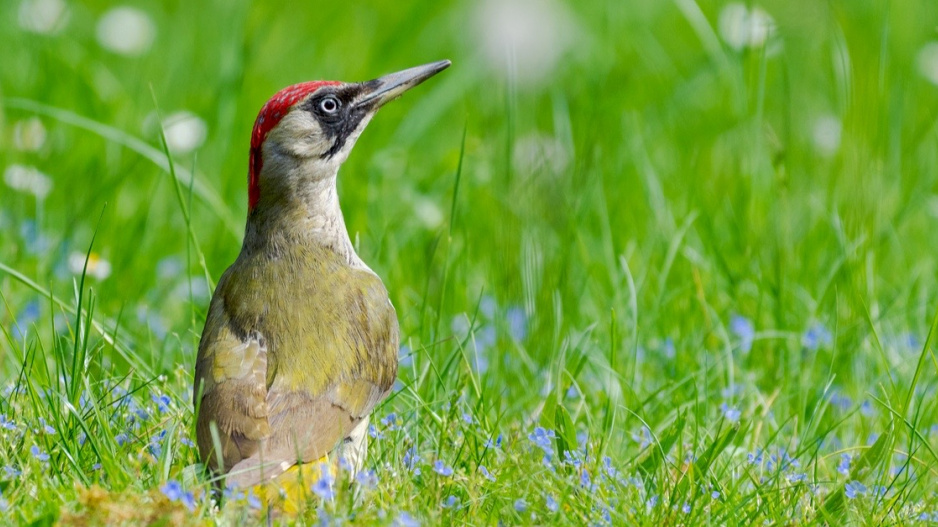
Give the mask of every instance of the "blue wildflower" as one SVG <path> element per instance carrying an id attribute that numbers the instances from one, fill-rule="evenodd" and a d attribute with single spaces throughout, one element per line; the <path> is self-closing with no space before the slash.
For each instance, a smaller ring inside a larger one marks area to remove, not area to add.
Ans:
<path id="1" fill-rule="evenodd" d="M 37 445 L 31 445 L 30 452 L 34 458 L 40 461 L 44 462 L 49 460 L 50 456 L 39 448 Z"/>
<path id="2" fill-rule="evenodd" d="M 588 490 L 593 490 L 596 488 L 592 484 L 590 476 L 588 470 L 582 470 L 580 473 L 580 486 Z"/>
<path id="3" fill-rule="evenodd" d="M 747 353 L 751 350 L 755 334 L 754 327 L 752 321 L 745 317 L 740 315 L 735 315 L 731 318 L 730 325 L 730 329 L 739 338 L 739 348 L 743 353 Z"/>
<path id="4" fill-rule="evenodd" d="M 771 472 L 778 470 L 787 470 L 800 465 L 800 462 L 792 458 L 785 450 L 780 449 L 778 454 L 774 454 L 770 455 L 769 460 L 766 466 L 767 470 Z"/>
<path id="5" fill-rule="evenodd" d="M 474 420 L 472 415 L 468 413 L 463 413 L 461 417 L 464 423 L 469 425 L 473 424 Z"/>
<path id="6" fill-rule="evenodd" d="M 115 437 L 115 442 L 116 442 L 118 446 L 122 446 L 128 442 L 128 437 L 126 433 L 121 433 L 116 436 Z"/>
<path id="7" fill-rule="evenodd" d="M 852 399 L 848 396 L 844 395 L 838 391 L 834 391 L 830 397 L 830 404 L 842 411 L 848 410 L 852 405 Z"/>
<path id="8" fill-rule="evenodd" d="M 38 301 L 34 300 L 27 303 L 17 316 L 12 329 L 12 335 L 14 339 L 20 340 L 24 340 L 29 327 L 37 322 L 40 316 L 40 306 Z"/>
<path id="9" fill-rule="evenodd" d="M 465 314 L 459 314 L 461 315 L 454 316 L 451 322 L 451 330 L 454 336 L 460 341 L 462 341 L 468 337 L 471 327 L 470 321 Z"/>
<path id="10" fill-rule="evenodd" d="M 483 352 L 496 343 L 497 337 L 495 327 L 491 325 L 485 325 L 478 331 L 473 334 L 473 343 L 475 347 L 475 351 L 479 353 Z"/>
<path id="11" fill-rule="evenodd" d="M 646 507 L 649 509 L 653 509 L 658 505 L 659 501 L 659 496 L 657 495 L 652 495 L 646 502 Z"/>
<path id="12" fill-rule="evenodd" d="M 174 480 L 170 480 L 159 489 L 170 501 L 175 502 L 179 501 L 191 511 L 195 509 L 196 504 L 193 494 L 184 490 L 179 482 Z"/>
<path id="13" fill-rule="evenodd" d="M 673 341 L 671 337 L 667 337 L 664 341 L 662 347 L 662 352 L 663 356 L 667 359 L 674 359 L 676 355 L 675 346 Z"/>
<path id="14" fill-rule="evenodd" d="M 512 307 L 507 310 L 506 314 L 506 318 L 508 325 L 509 333 L 512 339 L 519 342 L 525 340 L 527 333 L 527 326 L 528 320 L 524 309 L 517 307 Z"/>
<path id="15" fill-rule="evenodd" d="M 420 527 L 420 522 L 416 519 L 406 512 L 401 512 L 396 518 L 392 524 L 396 527 Z"/>
<path id="16" fill-rule="evenodd" d="M 196 446 L 192 440 L 187 437 L 182 437 L 181 436 L 180 441 L 183 445 L 193 448 Z"/>
<path id="17" fill-rule="evenodd" d="M 787 476 L 789 482 L 794 483 L 800 483 L 806 481 L 807 475 L 803 473 L 794 473 Z"/>
<path id="18" fill-rule="evenodd" d="M 815 323 L 802 335 L 802 345 L 809 350 L 817 350 L 820 346 L 828 347 L 832 342 L 832 335 L 823 324 Z"/>
<path id="19" fill-rule="evenodd" d="M 514 509 L 518 512 L 525 512 L 527 509 L 527 505 L 526 501 L 522 498 L 519 498 L 515 500 L 514 505 Z"/>
<path id="20" fill-rule="evenodd" d="M 129 406 L 133 414 L 130 418 L 130 422 L 134 422 L 136 420 L 143 421 L 147 421 L 150 417 L 148 413 L 134 403 Z"/>
<path id="21" fill-rule="evenodd" d="M 7 465 L 3 467 L 5 479 L 15 479 L 23 473 L 16 467 L 11 465 Z"/>
<path id="22" fill-rule="evenodd" d="M 181 498 L 180 501 L 183 505 L 191 511 L 194 511 L 196 507 L 196 502 L 194 496 L 192 492 L 185 492 Z"/>
<path id="23" fill-rule="evenodd" d="M 433 469 L 436 473 L 444 477 L 448 477 L 453 475 L 453 469 L 445 465 L 443 461 L 438 459 L 434 462 Z"/>
<path id="24" fill-rule="evenodd" d="M 579 390 L 575 384 L 571 384 L 571 385 L 568 389 L 565 395 L 565 397 L 570 399 L 577 398 L 580 394 Z"/>
<path id="25" fill-rule="evenodd" d="M 373 490 L 378 485 L 378 478 L 374 470 L 365 469 L 357 473 L 355 477 L 356 482 L 363 488 L 367 490 Z"/>
<path id="26" fill-rule="evenodd" d="M 153 435 L 150 440 L 150 444 L 148 446 L 148 450 L 153 457 L 157 458 L 161 457 L 162 451 L 162 447 L 161 442 L 166 434 L 166 430 L 162 430 L 158 433 Z"/>
<path id="27" fill-rule="evenodd" d="M 720 404 L 720 409 L 723 416 L 728 422 L 735 424 L 740 420 L 741 414 L 740 410 L 735 407 L 730 407 L 726 402 Z"/>
<path id="28" fill-rule="evenodd" d="M 603 468 L 607 476 L 614 479 L 618 476 L 618 470 L 613 466 L 611 458 L 608 456 L 604 456 L 602 461 L 603 463 Z"/>
<path id="29" fill-rule="evenodd" d="M 612 524 L 611 515 L 610 511 L 608 507 L 603 507 L 601 511 L 601 515 L 605 524 L 610 525 Z"/>
<path id="30" fill-rule="evenodd" d="M 409 367 L 413 365 L 413 353 L 411 349 L 408 345 L 405 344 L 400 346 L 398 356 L 399 363 L 399 367 L 404 368 Z"/>
<path id="31" fill-rule="evenodd" d="M 840 461 L 837 467 L 837 471 L 841 474 L 845 476 L 849 475 L 852 460 L 851 455 L 847 453 L 842 453 Z"/>
<path id="32" fill-rule="evenodd" d="M 376 440 L 380 440 L 384 438 L 384 434 L 380 431 L 377 428 L 374 424 L 369 424 L 368 433 L 370 437 Z"/>
<path id="33" fill-rule="evenodd" d="M 640 448 L 644 449 L 652 443 L 652 436 L 650 431 L 647 426 L 642 426 L 639 430 L 638 434 L 632 434 L 632 440 L 640 444 Z"/>
<path id="34" fill-rule="evenodd" d="M 482 374 L 487 372 L 489 365 L 489 359 L 485 348 L 480 346 L 475 342 L 470 349 L 472 355 L 470 358 L 470 365 L 477 373 Z"/>
<path id="35" fill-rule="evenodd" d="M 411 446 L 407 451 L 404 456 L 403 461 L 404 466 L 408 469 L 412 471 L 416 475 L 420 475 L 420 469 L 417 465 L 421 460 L 421 458 L 415 447 Z"/>
<path id="36" fill-rule="evenodd" d="M 872 404 L 869 400 L 864 400 L 860 407 L 860 411 L 862 415 L 869 417 L 875 415 L 875 410 Z"/>
<path id="37" fill-rule="evenodd" d="M 226 500 L 238 500 L 242 499 L 246 496 L 243 492 L 237 491 L 236 487 L 229 484 L 223 491 L 223 495 Z"/>
<path id="38" fill-rule="evenodd" d="M 487 480 L 492 481 L 494 482 L 496 478 L 492 475 L 486 467 L 482 465 L 479 466 L 479 471 Z"/>
<path id="39" fill-rule="evenodd" d="M 763 451 L 760 449 L 755 452 L 747 454 L 747 458 L 748 462 L 753 465 L 757 465 L 761 466 L 763 462 Z"/>
<path id="40" fill-rule="evenodd" d="M 571 465 L 575 467 L 575 468 L 579 468 L 582 463 L 577 452 L 572 452 L 568 450 L 564 450 L 563 455 L 563 463 Z"/>
<path id="41" fill-rule="evenodd" d="M 381 425 L 385 427 L 390 431 L 398 430 L 400 427 L 398 424 L 398 416 L 394 413 L 390 413 L 380 420 Z"/>
<path id="42" fill-rule="evenodd" d="M 17 430 L 17 427 L 12 419 L 8 419 L 5 414 L 0 414 L 0 428 L 11 431 Z"/>
<path id="43" fill-rule="evenodd" d="M 334 480 L 328 470 L 324 468 L 321 472 L 320 478 L 312 485 L 311 489 L 315 494 L 324 500 L 331 500 L 334 498 L 335 494 L 333 486 Z"/>
<path id="44" fill-rule="evenodd" d="M 681 508 L 681 509 L 684 514 L 688 514 L 692 511 L 691 506 L 688 502 L 684 502 L 684 503 Z"/>
<path id="45" fill-rule="evenodd" d="M 255 495 L 252 488 L 252 490 L 249 490 L 246 497 L 248 505 L 251 509 L 258 510 L 262 508 L 262 503 L 258 496 Z"/>
<path id="46" fill-rule="evenodd" d="M 528 439 L 534 443 L 539 448 L 549 455 L 553 452 L 552 441 L 556 436 L 554 431 L 546 429 L 540 426 L 539 426 L 534 429 L 533 433 L 529 434 Z"/>
<path id="47" fill-rule="evenodd" d="M 494 298 L 488 295 L 485 295 L 481 298 L 479 306 L 479 310 L 485 318 L 490 320 L 494 317 L 497 307 L 497 303 Z"/>
<path id="48" fill-rule="evenodd" d="M 559 509 L 559 504 L 552 495 L 547 495 L 545 501 L 546 508 L 551 512 L 557 512 Z"/>
<path id="49" fill-rule="evenodd" d="M 441 504 L 442 508 L 448 509 L 457 507 L 460 503 L 458 497 L 451 495 Z"/>
<path id="50" fill-rule="evenodd" d="M 721 389 L 721 397 L 725 399 L 730 399 L 736 396 L 741 394 L 743 390 L 741 386 L 734 384 Z"/>
<path id="51" fill-rule="evenodd" d="M 500 448 L 502 441 L 502 436 L 501 434 L 497 436 L 495 442 L 490 438 L 485 441 L 484 446 L 487 448 Z"/>
<path id="52" fill-rule="evenodd" d="M 874 485 L 871 490 L 871 494 L 878 497 L 882 497 L 886 495 L 887 491 L 887 487 L 880 485 Z"/>
<path id="53" fill-rule="evenodd" d="M 181 497 L 184 492 L 183 488 L 179 482 L 174 480 L 170 480 L 159 489 L 170 501 L 178 501 Z"/>
<path id="54" fill-rule="evenodd" d="M 171 402 L 171 398 L 166 394 L 160 395 L 152 394 L 151 396 L 152 400 L 156 403 L 157 407 L 159 413 L 163 414 L 169 411 L 169 406 Z"/>
<path id="55" fill-rule="evenodd" d="M 714 500 L 716 500 L 720 498 L 721 494 L 719 491 L 715 490 L 711 492 L 711 498 Z"/>
<path id="56" fill-rule="evenodd" d="M 51 435 L 56 434 L 56 429 L 51 426 L 47 423 L 43 417 L 39 417 L 40 426 L 45 433 Z"/>
<path id="57" fill-rule="evenodd" d="M 901 340 L 904 346 L 909 350 L 916 350 L 920 349 L 922 345 L 919 339 L 913 333 L 907 333 L 902 336 Z"/>
<path id="58" fill-rule="evenodd" d="M 857 497 L 866 493 L 867 489 L 863 484 L 857 481 L 849 481 L 845 486 L 845 494 L 848 499 L 853 499 Z"/>
<path id="59" fill-rule="evenodd" d="M 353 472 L 354 468 L 345 456 L 338 456 L 338 464 L 341 470 L 348 472 Z"/>

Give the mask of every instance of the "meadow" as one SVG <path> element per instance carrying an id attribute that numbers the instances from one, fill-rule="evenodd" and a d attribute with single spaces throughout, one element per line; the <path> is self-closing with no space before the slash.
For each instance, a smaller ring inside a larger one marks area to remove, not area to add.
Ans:
<path id="1" fill-rule="evenodd" d="M 934 345 L 938 308 L 938 3 L 925 0 L 762 0 L 742 3 L 713 0 L 517 0 L 307 3 L 62 0 L 2 0 L 0 28 L 0 523 L 23 525 L 228 525 L 265 522 L 263 503 L 251 493 L 229 493 L 220 509 L 198 465 L 191 394 L 196 349 L 214 284 L 240 250 L 247 204 L 248 144 L 257 110 L 280 87 L 314 78 L 360 81 L 427 62 L 451 58 L 452 67 L 383 109 L 365 131 L 338 177 L 345 220 L 361 257 L 383 278 L 399 316 L 402 338 L 398 384 L 373 416 L 366 472 L 318 481 L 298 524 L 470 525 L 938 524 L 938 363 Z"/>

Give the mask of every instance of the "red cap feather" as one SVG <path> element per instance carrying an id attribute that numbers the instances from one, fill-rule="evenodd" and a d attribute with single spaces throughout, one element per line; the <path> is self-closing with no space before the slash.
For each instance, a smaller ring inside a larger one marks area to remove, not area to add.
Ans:
<path id="1" fill-rule="evenodd" d="M 292 106 L 322 86 L 341 84 L 336 81 L 309 81 L 286 87 L 274 95 L 261 109 L 255 122 L 251 139 L 249 166 L 249 211 L 253 210 L 260 197 L 259 177 L 263 162 L 261 147 L 267 135 L 289 111 Z"/>

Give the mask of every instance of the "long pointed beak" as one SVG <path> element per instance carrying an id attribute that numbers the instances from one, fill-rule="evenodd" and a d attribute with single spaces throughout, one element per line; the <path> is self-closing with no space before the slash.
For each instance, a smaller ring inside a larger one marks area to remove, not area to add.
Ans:
<path id="1" fill-rule="evenodd" d="M 450 66 L 452 61 L 446 60 L 435 62 L 411 68 L 384 76 L 364 83 L 366 88 L 365 95 L 354 104 L 358 106 L 370 106 L 375 109 L 379 108 L 388 102 L 398 97 L 403 93 Z"/>

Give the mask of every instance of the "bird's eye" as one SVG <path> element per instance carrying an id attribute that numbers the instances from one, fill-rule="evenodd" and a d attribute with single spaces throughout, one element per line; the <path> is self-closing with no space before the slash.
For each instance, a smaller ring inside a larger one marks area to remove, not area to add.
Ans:
<path id="1" fill-rule="evenodd" d="M 333 114 L 339 109 L 340 103 L 338 99 L 332 96 L 329 96 L 320 101 L 319 106 L 322 111 L 328 114 Z"/>

